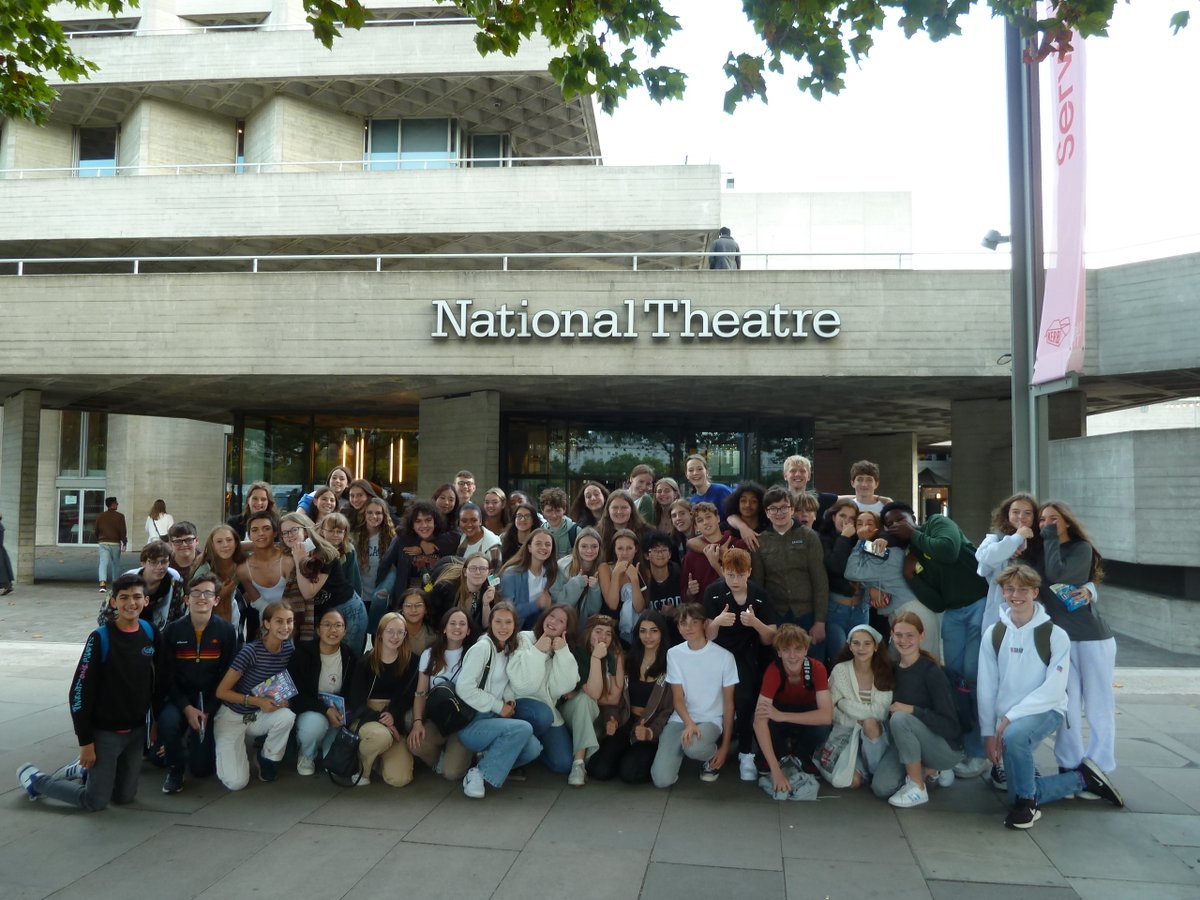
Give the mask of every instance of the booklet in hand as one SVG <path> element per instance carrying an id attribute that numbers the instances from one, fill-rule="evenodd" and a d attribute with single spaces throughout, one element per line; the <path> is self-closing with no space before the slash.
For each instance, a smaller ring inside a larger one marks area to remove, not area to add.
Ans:
<path id="1" fill-rule="evenodd" d="M 289 673 L 285 670 L 268 678 L 259 684 L 253 687 L 249 693 L 254 696 L 270 698 L 277 705 L 281 705 L 286 701 L 298 695 L 298 691 Z"/>

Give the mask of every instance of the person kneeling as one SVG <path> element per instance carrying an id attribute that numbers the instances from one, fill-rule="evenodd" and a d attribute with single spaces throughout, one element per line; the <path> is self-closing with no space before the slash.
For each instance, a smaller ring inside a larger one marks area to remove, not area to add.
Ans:
<path id="1" fill-rule="evenodd" d="M 754 714 L 754 733 L 776 790 L 787 792 L 793 787 L 780 766 L 779 757 L 790 755 L 804 762 L 807 770 L 815 752 L 821 748 L 830 733 L 833 716 L 832 701 L 824 665 L 806 655 L 811 641 L 805 630 L 792 623 L 779 626 L 773 644 L 780 660 L 768 667 L 764 675 Z"/>
<path id="2" fill-rule="evenodd" d="M 986 630 L 980 646 L 977 688 L 979 722 L 986 754 L 993 764 L 1003 764 L 1007 779 L 1007 794 L 1012 808 L 1005 821 L 1006 828 L 1029 829 L 1041 816 L 1041 805 L 1087 790 L 1121 807 L 1124 801 L 1100 768 L 1086 758 L 1078 769 L 1047 776 L 1037 775 L 1033 756 L 1038 746 L 1061 727 L 1067 707 L 1067 686 L 1070 661 L 1070 639 L 1065 631 L 1052 623 L 1046 612 L 1036 599 L 1042 578 L 1028 565 L 1018 564 L 1007 567 L 997 578 L 1004 599 L 999 622 Z"/>

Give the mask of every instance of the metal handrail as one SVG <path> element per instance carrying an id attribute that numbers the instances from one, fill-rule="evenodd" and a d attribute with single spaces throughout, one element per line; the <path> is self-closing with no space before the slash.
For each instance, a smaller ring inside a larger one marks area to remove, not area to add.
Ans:
<path id="1" fill-rule="evenodd" d="M 249 23 L 226 25 L 197 25 L 193 28 L 148 29 L 101 29 L 63 32 L 66 38 L 82 38 L 147 35 L 188 35 L 227 31 L 311 31 L 311 26 L 307 23 L 269 24 L 265 22 L 254 24 Z M 426 17 L 427 18 L 376 19 L 364 21 L 364 27 L 417 26 L 439 24 L 475 24 L 475 19 L 468 17 L 448 17 L 444 18 Z"/>

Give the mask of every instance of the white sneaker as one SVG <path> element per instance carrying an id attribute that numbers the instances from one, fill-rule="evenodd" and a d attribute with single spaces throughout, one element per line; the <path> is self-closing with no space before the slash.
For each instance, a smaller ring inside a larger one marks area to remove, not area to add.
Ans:
<path id="1" fill-rule="evenodd" d="M 932 779 L 940 788 L 947 788 L 953 785 L 955 778 L 955 773 L 953 769 L 944 769 L 936 772 Z"/>
<path id="2" fill-rule="evenodd" d="M 88 773 L 88 769 L 83 767 L 80 760 L 76 759 L 74 762 L 64 767 L 60 772 L 61 777 L 68 780 L 86 783 Z"/>
<path id="3" fill-rule="evenodd" d="M 910 808 L 928 803 L 928 791 L 922 786 L 914 783 L 906 778 L 905 782 L 888 800 L 890 805 L 900 808 Z"/>
<path id="4" fill-rule="evenodd" d="M 583 760 L 576 759 L 572 763 L 571 769 L 568 778 L 568 785 L 574 787 L 583 787 L 586 783 L 586 775 L 585 764 Z"/>
<path id="5" fill-rule="evenodd" d="M 965 758 L 959 763 L 953 767 L 953 772 L 958 778 L 967 779 L 978 777 L 986 772 L 990 771 L 991 764 L 988 759 L 981 757 L 974 758 Z"/>
<path id="6" fill-rule="evenodd" d="M 480 771 L 478 768 L 470 768 L 463 780 L 463 790 L 466 797 L 474 799 L 482 799 L 485 795 L 485 787 L 484 780 Z"/>
<path id="7" fill-rule="evenodd" d="M 747 782 L 756 782 L 758 779 L 758 774 L 757 767 L 753 753 L 738 753 L 740 780 Z"/>
<path id="8" fill-rule="evenodd" d="M 26 763 L 17 769 L 17 778 L 20 785 L 25 791 L 30 800 L 35 800 L 42 796 L 38 786 L 39 781 L 46 776 L 31 763 Z"/>
<path id="9" fill-rule="evenodd" d="M 311 758 L 301 755 L 297 756 L 297 773 L 302 776 L 310 776 L 314 775 L 316 770 L 314 760 Z"/>
<path id="10" fill-rule="evenodd" d="M 365 787 L 370 786 L 370 773 L 363 772 L 354 777 L 353 784 L 356 787 Z"/>

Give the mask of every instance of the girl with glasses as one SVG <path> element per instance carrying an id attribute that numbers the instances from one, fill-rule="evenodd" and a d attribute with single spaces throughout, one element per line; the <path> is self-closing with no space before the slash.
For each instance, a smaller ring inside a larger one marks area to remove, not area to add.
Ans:
<path id="1" fill-rule="evenodd" d="M 463 563 L 447 565 L 438 578 L 429 597 L 432 606 L 438 618 L 453 608 L 460 608 L 469 615 L 478 630 L 485 630 L 493 605 L 499 599 L 497 589 L 490 582 L 491 567 L 489 557 L 482 553 L 472 553 L 466 557 Z"/>
<path id="2" fill-rule="evenodd" d="M 297 718 L 295 729 L 297 748 L 297 773 L 303 777 L 315 774 L 317 758 L 328 751 L 338 728 L 346 724 L 346 699 L 357 661 L 356 657 L 344 643 L 346 628 L 344 619 L 337 610 L 327 610 L 317 625 L 317 639 L 298 643 L 288 663 L 288 669 L 299 692 L 290 705 Z M 340 704 L 332 698 L 342 698 Z"/>

